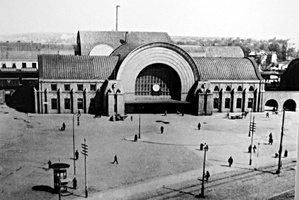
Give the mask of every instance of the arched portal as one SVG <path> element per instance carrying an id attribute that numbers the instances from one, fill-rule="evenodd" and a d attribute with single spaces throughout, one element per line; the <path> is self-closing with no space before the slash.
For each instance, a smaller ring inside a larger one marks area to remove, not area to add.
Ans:
<path id="1" fill-rule="evenodd" d="M 157 63 L 148 66 L 141 71 L 138 76 L 135 82 L 135 95 L 140 98 L 145 97 L 146 99 L 159 97 L 161 99 L 169 99 L 180 100 L 181 88 L 181 82 L 179 77 L 175 70 L 168 66 L 164 64 Z"/>
<path id="2" fill-rule="evenodd" d="M 277 110 L 278 108 L 278 102 L 276 100 L 272 99 L 271 99 L 267 101 L 265 105 L 266 106 L 265 110 L 269 110 L 273 111 L 274 109 Z"/>
<path id="3" fill-rule="evenodd" d="M 283 107 L 285 110 L 292 111 L 296 111 L 296 102 L 294 100 L 290 99 L 288 100 L 286 100 L 283 105 Z"/>

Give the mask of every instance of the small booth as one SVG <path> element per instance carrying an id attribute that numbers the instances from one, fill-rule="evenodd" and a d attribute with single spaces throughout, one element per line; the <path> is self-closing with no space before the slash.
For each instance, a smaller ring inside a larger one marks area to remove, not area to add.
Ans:
<path id="1" fill-rule="evenodd" d="M 61 192 L 67 192 L 67 188 L 68 182 L 72 181 L 71 180 L 67 178 L 67 168 L 71 167 L 70 166 L 69 164 L 63 163 L 55 163 L 51 165 L 52 170 L 53 168 L 54 174 L 54 190 L 58 192 L 59 192 L 59 184 L 61 187 Z"/>

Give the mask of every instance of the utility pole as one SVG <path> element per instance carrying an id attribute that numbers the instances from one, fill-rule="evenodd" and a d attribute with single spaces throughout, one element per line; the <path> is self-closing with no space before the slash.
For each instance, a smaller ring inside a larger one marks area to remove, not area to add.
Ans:
<path id="1" fill-rule="evenodd" d="M 86 140 L 84 137 L 84 144 L 80 144 L 82 145 L 82 152 L 80 152 L 84 155 L 85 167 L 85 195 L 86 199 L 88 197 L 87 182 L 87 175 L 86 162 L 86 158 L 88 155 L 88 145 L 86 144 Z"/>
<path id="2" fill-rule="evenodd" d="M 116 8 L 116 31 L 118 31 L 118 8 L 121 6 L 117 5 Z"/>
<path id="3" fill-rule="evenodd" d="M 253 164 L 252 163 L 252 155 L 253 145 L 252 147 L 253 143 L 253 137 L 255 130 L 256 126 L 254 122 L 255 117 L 253 117 L 253 121 L 250 126 L 250 129 L 252 133 L 251 134 L 251 139 L 250 152 L 250 156 L 249 165 Z"/>
<path id="4" fill-rule="evenodd" d="M 251 126 L 252 112 L 252 108 L 250 114 L 250 119 L 249 130 L 248 137 L 252 136 L 251 135 L 250 133 L 251 131 Z"/>
<path id="5" fill-rule="evenodd" d="M 282 121 L 281 136 L 280 143 L 279 152 L 278 167 L 277 171 L 275 172 L 278 174 L 280 174 L 282 165 L 281 161 L 282 147 L 283 138 L 284 132 L 284 126 L 285 112 L 285 108 L 283 108 L 283 116 Z"/>

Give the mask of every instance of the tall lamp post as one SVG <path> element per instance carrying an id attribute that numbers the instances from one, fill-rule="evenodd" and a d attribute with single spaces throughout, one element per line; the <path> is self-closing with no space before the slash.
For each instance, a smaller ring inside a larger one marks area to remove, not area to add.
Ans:
<path id="1" fill-rule="evenodd" d="M 118 31 L 118 8 L 121 6 L 117 5 L 116 8 L 116 31 Z"/>
<path id="2" fill-rule="evenodd" d="M 283 138 L 284 126 L 285 112 L 285 108 L 283 108 L 283 116 L 282 121 L 281 136 L 280 143 L 279 152 L 278 167 L 278 168 L 276 172 L 278 174 L 280 174 L 281 170 L 282 163 L 281 162 L 282 146 Z"/>
<path id="3" fill-rule="evenodd" d="M 207 149 L 208 151 L 208 147 L 209 146 L 205 145 L 204 149 L 204 153 L 203 168 L 202 181 L 201 194 L 198 196 L 203 197 L 204 197 L 204 188 L 205 174 L 205 168 L 206 154 Z"/>
<path id="4" fill-rule="evenodd" d="M 138 133 L 138 137 L 140 140 L 141 136 L 140 134 L 141 130 L 141 124 L 140 126 L 141 122 L 141 118 L 139 113 L 139 127 L 138 131 L 139 129 Z"/>
<path id="5" fill-rule="evenodd" d="M 72 118 L 73 126 L 73 153 L 74 167 L 74 175 L 76 175 L 76 161 L 75 157 L 76 159 L 75 152 L 75 130 L 74 126 L 75 116 L 76 114 L 79 121 L 79 117 L 82 115 L 79 113 L 75 112 L 73 115 L 73 120 Z"/>

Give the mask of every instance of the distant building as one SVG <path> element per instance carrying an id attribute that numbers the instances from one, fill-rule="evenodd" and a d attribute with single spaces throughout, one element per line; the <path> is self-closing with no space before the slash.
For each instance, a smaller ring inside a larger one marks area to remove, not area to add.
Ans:
<path id="1" fill-rule="evenodd" d="M 31 85 L 36 85 L 38 81 L 38 67 L 37 55 L 42 54 L 51 54 L 70 55 L 74 55 L 75 51 L 75 46 L 71 45 L 61 44 L 46 44 L 30 42 L 31 43 L 15 42 L 2 42 L 0 45 L 0 89 L 4 89 L 9 97 L 17 87 L 24 84 Z"/>

